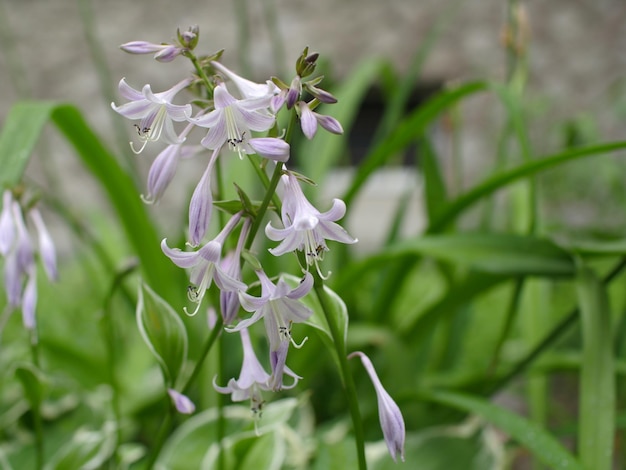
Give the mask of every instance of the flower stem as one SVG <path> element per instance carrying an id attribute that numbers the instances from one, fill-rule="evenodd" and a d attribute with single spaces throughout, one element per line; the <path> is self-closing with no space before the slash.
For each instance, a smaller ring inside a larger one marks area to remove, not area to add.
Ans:
<path id="1" fill-rule="evenodd" d="M 31 403 L 33 416 L 35 437 L 36 459 L 36 468 L 39 470 L 43 469 L 44 463 L 44 448 L 43 427 L 40 403 Z M 39 344 L 36 330 L 29 331 L 32 360 L 35 367 L 40 370 L 39 351 Z"/>
<path id="2" fill-rule="evenodd" d="M 223 319 L 221 315 L 218 315 L 216 322 L 207 340 L 191 374 L 181 389 L 181 393 L 185 394 L 196 379 L 202 368 L 204 361 L 217 339 L 222 329 L 223 323 Z"/>
<path id="3" fill-rule="evenodd" d="M 168 403 L 168 409 L 167 413 L 162 422 L 160 427 L 153 447 L 153 451 L 151 454 L 145 469 L 152 469 L 159 455 L 167 437 L 170 433 L 174 415 L 174 406 L 169 402 L 169 397 L 165 397 Z"/>
<path id="4" fill-rule="evenodd" d="M 211 82 L 206 74 L 200 65 L 196 56 L 192 52 L 187 52 L 185 55 L 190 59 L 198 75 L 206 86 L 210 96 L 213 94 L 214 86 Z"/>
<path id="5" fill-rule="evenodd" d="M 330 300 L 327 293 L 324 289 L 324 284 L 322 279 L 317 272 L 313 272 L 314 280 L 314 288 L 329 327 L 335 347 L 339 364 L 340 372 L 353 425 L 359 470 L 367 470 L 367 463 L 365 458 L 364 437 L 362 422 L 355 385 L 349 369 L 345 340 L 340 328 L 331 312 Z"/>
<path id="6" fill-rule="evenodd" d="M 279 182 L 283 172 L 283 165 L 281 162 L 277 162 L 271 179 L 266 189 L 266 193 L 261 205 L 253 222 L 245 244 L 245 249 L 250 249 L 271 201 L 275 194 Z M 297 121 L 297 117 L 295 109 L 292 109 L 288 125 L 285 136 L 285 142 L 289 143 L 293 132 L 293 129 Z"/>

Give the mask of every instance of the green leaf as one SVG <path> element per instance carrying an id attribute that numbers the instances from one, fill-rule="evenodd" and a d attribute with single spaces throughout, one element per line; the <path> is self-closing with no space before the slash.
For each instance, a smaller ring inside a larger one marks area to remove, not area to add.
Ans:
<path id="1" fill-rule="evenodd" d="M 548 240 L 536 237 L 511 234 L 483 233 L 457 233 L 451 234 L 425 236 L 406 241 L 395 245 L 377 255 L 368 258 L 367 263 L 375 262 L 377 258 L 392 259 L 402 259 L 409 255 L 422 255 L 467 266 L 479 271 L 509 276 L 530 275 L 555 276 L 569 276 L 575 274 L 575 265 L 569 253 Z"/>
<path id="2" fill-rule="evenodd" d="M 284 438 L 275 431 L 259 436 L 255 441 L 251 448 L 245 455 L 242 462 L 237 466 L 237 470 L 256 470 L 260 469 L 275 470 L 280 470 L 285 462 L 286 452 L 286 444 Z"/>
<path id="3" fill-rule="evenodd" d="M 163 256 L 159 245 L 160 239 L 132 180 L 86 122 L 79 110 L 72 105 L 43 102 L 19 102 L 11 108 L 6 118 L 0 138 L 0 181 L 5 186 L 16 186 L 22 179 L 24 170 L 46 123 L 53 122 L 74 148 L 78 156 L 104 189 L 122 224 L 129 242 L 140 259 L 144 275 L 153 286 L 168 298 L 174 298 L 176 283 L 171 280 L 183 277 L 184 273 L 176 268 Z"/>
<path id="4" fill-rule="evenodd" d="M 525 447 L 551 469 L 583 470 L 581 464 L 550 434 L 542 428 L 527 420 L 509 411 L 492 404 L 485 400 L 467 395 L 441 391 L 430 394 L 427 398 L 434 401 L 478 415 L 505 432 Z"/>
<path id="5" fill-rule="evenodd" d="M 93 431 L 81 428 L 77 430 L 73 436 L 71 441 L 64 445 L 59 450 L 45 466 L 43 470 L 76 470 L 101 468 L 104 463 L 111 457 L 114 451 L 116 442 L 115 425 L 111 422 L 106 422 L 102 430 Z"/>
<path id="6" fill-rule="evenodd" d="M 576 159 L 599 155 L 626 149 L 626 141 L 613 142 L 592 146 L 565 150 L 563 152 L 535 159 L 510 170 L 503 171 L 487 179 L 453 201 L 440 211 L 437 217 L 430 221 L 428 232 L 433 233 L 441 231 L 466 209 L 482 198 L 506 186 L 510 183 Z"/>
<path id="7" fill-rule="evenodd" d="M 17 378 L 21 383 L 24 390 L 24 393 L 32 409 L 39 409 L 40 406 L 43 400 L 44 386 L 44 379 L 40 370 L 32 364 L 28 363 L 25 363 L 15 368 L 15 374 Z"/>
<path id="8" fill-rule="evenodd" d="M 146 285 L 140 283 L 137 309 L 136 313 L 139 330 L 144 340 L 162 368 L 167 386 L 173 388 L 187 357 L 188 338 L 185 327 L 181 319 L 171 306 Z"/>
<path id="9" fill-rule="evenodd" d="M 594 272 L 585 266 L 581 266 L 577 279 L 577 289 L 580 305 L 583 346 L 580 380 L 580 394 L 578 440 L 579 457 L 585 467 L 596 470 L 611 470 L 615 425 L 615 373 L 614 368 L 611 317 L 606 290 Z"/>
<path id="10" fill-rule="evenodd" d="M 439 165 L 437 156 L 429 139 L 424 136 L 419 143 L 421 168 L 424 177 L 425 195 L 424 193 L 426 209 L 428 215 L 428 219 L 432 220 L 438 212 L 446 203 L 448 198 L 445 183 Z"/>
<path id="11" fill-rule="evenodd" d="M 55 105 L 51 103 L 21 102 L 12 107 L 6 117 L 0 136 L 0 173 L 0 181 L 3 187 L 10 187 L 18 185 L 22 179 L 23 173 L 33 152 L 44 124 L 48 121 L 52 110 Z"/>

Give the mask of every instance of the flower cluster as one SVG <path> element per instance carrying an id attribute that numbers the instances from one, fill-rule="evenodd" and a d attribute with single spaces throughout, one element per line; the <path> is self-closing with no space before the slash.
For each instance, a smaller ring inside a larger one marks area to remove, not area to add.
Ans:
<path id="1" fill-rule="evenodd" d="M 57 276 L 56 249 L 39 211 L 36 207 L 29 208 L 25 213 L 20 204 L 14 197 L 11 191 L 7 190 L 3 193 L 2 209 L 0 216 L 0 254 L 4 259 L 4 279 L 9 307 L 16 308 L 21 307 L 24 327 L 35 333 L 36 323 L 35 313 L 37 300 L 36 257 L 40 258 L 49 280 L 56 280 Z M 36 233 L 37 242 L 33 242 L 33 237 L 27 226 L 28 221 Z"/>
<path id="2" fill-rule="evenodd" d="M 206 165 L 189 201 L 187 244 L 191 249 L 172 248 L 164 238 L 161 245 L 163 253 L 177 266 L 189 271 L 188 299 L 196 306 L 191 310 L 183 309 L 189 315 L 196 315 L 212 286 L 217 287 L 222 321 L 228 333 L 239 333 L 243 350 L 243 360 L 239 377 L 230 379 L 224 387 L 214 381 L 214 388 L 221 393 L 230 394 L 233 401 L 250 400 L 253 412 L 260 413 L 263 402 L 262 393 L 295 387 L 301 377 L 287 366 L 289 347 L 301 348 L 307 339 L 297 342 L 292 335 L 293 325 L 306 322 L 314 313 L 302 300 L 313 290 L 315 275 L 322 281 L 330 274 L 322 275 L 320 264 L 329 248 L 328 240 L 351 245 L 358 241 L 337 223 L 346 213 L 346 205 L 336 198 L 327 212 L 320 212 L 305 196 L 300 184 L 307 179 L 288 168 L 291 150 L 288 140 L 298 122 L 305 137 L 312 140 L 319 126 L 332 133 L 340 135 L 344 131 L 336 119 L 314 111 L 320 103 L 332 104 L 338 100 L 320 87 L 323 77 L 314 75 L 318 54 L 309 54 L 307 47 L 296 62 L 295 75 L 289 85 L 275 77 L 258 84 L 238 75 L 220 63 L 221 52 L 200 59 L 193 54 L 199 31 L 194 27 L 172 44 L 155 44 L 138 41 L 125 44 L 121 48 L 129 53 L 153 54 L 158 61 L 168 61 L 179 55 L 187 56 L 194 65 L 197 74 L 184 78 L 167 91 L 154 93 L 148 84 L 139 91 L 129 86 L 124 79 L 119 83 L 120 94 L 129 101 L 121 105 L 111 104 L 115 111 L 133 121 L 140 145 L 136 153 L 142 152 L 151 143 L 160 142 L 166 145 L 156 158 L 149 171 L 145 201 L 151 203 L 159 201 L 172 179 L 181 160 L 193 156 L 208 155 Z M 240 200 L 229 206 L 230 219 L 217 230 L 212 215 L 221 196 L 213 183 L 219 168 L 218 160 L 235 154 L 241 159 L 250 159 L 263 176 L 266 192 L 262 203 L 255 202 L 237 185 Z M 293 287 L 282 274 L 269 275 L 250 249 L 268 209 L 280 213 L 281 227 L 270 221 L 265 225 L 265 236 L 278 245 L 269 250 L 275 257 L 295 253 L 303 271 L 300 283 Z M 262 318 L 269 350 L 268 373 L 254 351 L 251 330 Z M 174 391 L 169 391 L 177 410 L 187 413 L 194 411 L 187 398 Z M 173 102 L 184 89 L 199 94 L 195 100 L 178 104 Z M 193 128 L 207 129 L 197 145 L 186 140 Z M 283 110 L 290 115 L 288 129 L 280 129 L 276 115 Z M 244 267 L 251 267 L 258 280 L 249 285 L 244 282 Z M 210 240 L 206 240 L 209 230 L 220 233 Z M 187 123 L 178 134 L 175 129 L 176 123 Z M 251 295 L 260 286 L 260 296 Z"/>

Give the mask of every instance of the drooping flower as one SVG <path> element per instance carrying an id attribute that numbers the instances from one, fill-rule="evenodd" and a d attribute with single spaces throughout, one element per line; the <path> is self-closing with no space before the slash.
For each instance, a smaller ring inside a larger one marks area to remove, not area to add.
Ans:
<path id="1" fill-rule="evenodd" d="M 270 347 L 270 356 L 272 368 L 272 389 L 277 390 L 282 389 L 282 380 L 288 348 L 290 343 L 297 347 L 301 347 L 304 342 L 297 344 L 292 337 L 291 333 L 292 323 L 303 323 L 312 315 L 313 311 L 298 301 L 310 291 L 313 285 L 313 277 L 307 272 L 300 284 L 292 290 L 282 277 L 275 285 L 263 271 L 259 270 L 257 275 L 261 283 L 261 297 L 254 297 L 240 290 L 239 295 L 241 306 L 247 311 L 254 313 L 251 317 L 241 321 L 234 328 L 227 328 L 227 331 L 241 331 L 263 318 Z"/>
<path id="2" fill-rule="evenodd" d="M 167 391 L 177 411 L 182 414 L 192 414 L 195 410 L 195 404 L 185 395 L 169 387 Z"/>
<path id="3" fill-rule="evenodd" d="M 250 219 L 246 218 L 243 224 L 239 237 L 236 249 L 227 254 L 222 260 L 221 266 L 224 271 L 233 278 L 238 280 L 242 280 L 241 269 L 241 255 L 251 224 Z M 232 291 L 220 291 L 220 308 L 224 324 L 231 324 L 236 317 L 240 307 L 238 292 Z"/>
<path id="4" fill-rule="evenodd" d="M 404 461 L 405 425 L 402 414 L 398 406 L 388 393 L 384 388 L 369 358 L 364 353 L 356 351 L 350 354 L 347 358 L 359 357 L 373 384 L 377 395 L 380 425 L 390 454 L 394 461 L 397 461 L 397 456 L 400 455 L 401 460 Z"/>
<path id="5" fill-rule="evenodd" d="M 34 208 L 28 213 L 38 233 L 38 252 L 43 263 L 44 269 L 49 279 L 52 281 L 56 280 L 58 276 L 57 268 L 56 251 L 54 243 L 47 229 L 38 208 Z"/>
<path id="6" fill-rule="evenodd" d="M 258 359 L 252 346 L 247 328 L 243 328 L 239 330 L 242 343 L 243 351 L 243 357 L 241 371 L 238 379 L 231 378 L 225 387 L 218 386 L 214 377 L 213 386 L 218 392 L 231 395 L 231 400 L 235 402 L 250 399 L 253 412 L 257 413 L 261 411 L 263 401 L 260 391 L 269 391 L 273 389 L 271 385 L 272 377 L 265 370 Z M 289 385 L 281 387 L 284 389 L 290 389 L 296 386 L 299 379 L 301 378 L 287 367 L 284 367 L 283 373 L 293 378 L 293 382 Z"/>
<path id="7" fill-rule="evenodd" d="M 190 104 L 176 105 L 171 102 L 177 93 L 188 86 L 192 80 L 188 78 L 180 82 L 168 90 L 158 93 L 153 93 L 149 84 L 145 85 L 140 92 L 128 85 L 124 78 L 119 82 L 120 95 L 131 101 L 118 107 L 115 103 L 111 103 L 112 108 L 120 114 L 131 120 L 140 120 L 140 124 L 134 124 L 142 144 L 139 150 L 135 150 L 131 141 L 131 147 L 135 153 L 140 153 L 150 141 L 161 141 L 168 144 L 180 144 L 184 139 L 179 138 L 174 130 L 173 121 L 181 122 L 190 118 L 192 109 Z"/>
<path id="8" fill-rule="evenodd" d="M 206 291 L 214 281 L 221 290 L 237 291 L 241 290 L 245 291 L 247 287 L 244 283 L 233 278 L 223 271 L 220 265 L 221 254 L 224 241 L 239 221 L 241 217 L 241 212 L 233 216 L 215 239 L 209 242 L 197 251 L 185 252 L 177 248 L 168 248 L 165 238 L 161 243 L 162 250 L 178 267 L 191 269 L 190 276 L 191 285 L 188 289 L 188 299 L 197 304 L 195 310 L 190 314 L 185 307 L 184 312 L 191 316 L 197 313 Z"/>
<path id="9" fill-rule="evenodd" d="M 13 220 L 12 210 L 13 198 L 11 191 L 5 190 L 3 194 L 3 203 L 2 210 L 0 213 L 0 255 L 6 256 L 13 245 L 15 237 L 15 224 Z"/>
<path id="10" fill-rule="evenodd" d="M 200 143 L 208 149 L 220 149 L 226 145 L 233 151 L 238 153 L 241 159 L 246 154 L 252 154 L 256 153 L 265 158 L 283 162 L 289 158 L 289 145 L 281 139 L 273 138 L 252 138 L 252 131 L 264 132 L 270 129 L 274 124 L 276 118 L 268 111 L 271 95 L 254 98 L 247 98 L 238 100 L 230 94 L 224 84 L 219 84 L 214 91 L 214 110 L 198 118 L 192 118 L 188 120 L 198 126 L 208 128 L 207 134 Z"/>
<path id="11" fill-rule="evenodd" d="M 301 127 L 303 133 L 308 139 L 312 139 L 316 135 L 318 124 L 328 131 L 334 134 L 343 134 L 343 129 L 340 123 L 335 118 L 326 115 L 322 115 L 311 110 L 308 103 L 301 101 L 297 103 L 298 113 L 300 117 Z"/>
<path id="12" fill-rule="evenodd" d="M 332 240 L 348 244 L 355 244 L 358 240 L 352 237 L 340 226 L 334 222 L 340 219 L 345 215 L 346 207 L 344 202 L 338 199 L 334 199 L 331 209 L 324 213 L 320 213 L 306 198 L 295 175 L 289 172 L 281 177 L 285 190 L 282 199 L 283 203 L 281 213 L 281 217 L 284 228 L 280 229 L 276 228 L 269 221 L 265 229 L 266 234 L 272 241 L 282 241 L 277 247 L 269 250 L 273 255 L 277 256 L 297 250 L 304 251 L 308 265 L 316 264 L 323 259 L 324 252 L 329 250 L 325 240 Z"/>
<path id="13" fill-rule="evenodd" d="M 213 201 L 213 197 L 211 187 L 212 170 L 218 155 L 219 150 L 215 149 L 206 168 L 191 197 L 189 208 L 189 243 L 195 247 L 201 242 L 208 229 L 212 213 Z"/>
<path id="14" fill-rule="evenodd" d="M 180 143 L 169 145 L 157 155 L 149 170 L 147 181 L 147 194 L 141 197 L 144 202 L 150 204 L 154 204 L 158 202 L 174 177 L 178 164 L 179 160 L 190 158 L 205 149 L 198 145 L 184 145 Z M 185 140 L 187 134 L 194 127 L 190 123 L 179 136 L 179 140 Z"/>

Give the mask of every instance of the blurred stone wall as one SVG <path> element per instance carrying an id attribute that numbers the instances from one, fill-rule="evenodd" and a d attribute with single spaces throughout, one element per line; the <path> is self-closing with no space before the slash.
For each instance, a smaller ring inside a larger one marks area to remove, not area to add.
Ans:
<path id="1" fill-rule="evenodd" d="M 386 57 L 401 74 L 434 26 L 443 19 L 444 26 L 425 63 L 421 81 L 443 83 L 482 78 L 503 79 L 507 60 L 501 43 L 507 2 L 494 0 L 314 0 L 242 0 L 231 2 L 220 0 L 50 0 L 1 0 L 2 48 L 0 55 L 0 124 L 11 104 L 24 94 L 33 98 L 66 101 L 77 104 L 105 138 L 113 135 L 110 104 L 102 98 L 101 87 L 87 42 L 80 11 L 93 10 L 92 32 L 98 39 L 110 69 L 113 88 L 122 76 L 139 89 L 147 81 L 158 91 L 173 85 L 189 67 L 180 59 L 168 64 L 157 63 L 148 56 L 132 56 L 119 51 L 119 44 L 138 39 L 159 42 L 172 38 L 176 31 L 197 23 L 201 30 L 199 50 L 208 52 L 225 48 L 224 63 L 237 67 L 241 25 L 245 23 L 250 46 L 247 55 L 254 78 L 261 80 L 277 71 L 271 44 L 270 23 L 275 20 L 285 63 L 279 65 L 287 70 L 306 44 L 330 61 L 335 78 L 346 77 L 361 61 L 371 57 Z M 584 110 L 612 112 L 603 131 L 607 138 L 623 136 L 623 130 L 615 124 L 614 114 L 625 113 L 623 77 L 626 63 L 626 4 L 619 0 L 537 0 L 525 2 L 529 27 L 529 89 L 537 103 L 536 128 L 530 129 L 537 149 L 551 147 L 554 122 Z M 469 155 L 464 178 L 471 180 L 473 172 L 492 157 L 494 143 L 485 138 L 485 129 L 498 125 L 501 117 L 493 100 L 481 97 L 469 100 L 464 113 L 463 133 L 464 155 Z M 81 168 L 52 144 L 46 149 L 50 159 L 81 181 Z M 77 201 L 85 199 L 81 186 L 63 188 Z M 444 128 L 442 146 L 447 146 Z"/>

